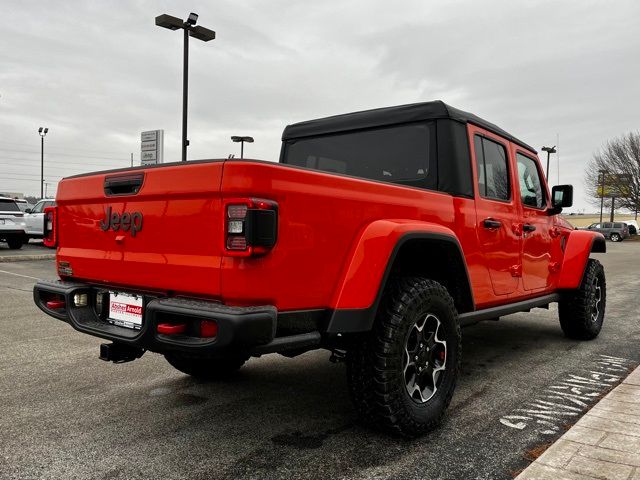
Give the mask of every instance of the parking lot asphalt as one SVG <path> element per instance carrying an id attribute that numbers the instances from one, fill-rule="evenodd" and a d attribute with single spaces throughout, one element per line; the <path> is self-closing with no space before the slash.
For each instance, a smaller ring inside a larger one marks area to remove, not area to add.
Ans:
<path id="1" fill-rule="evenodd" d="M 609 253 L 596 255 L 605 264 L 608 290 L 606 320 L 600 336 L 592 342 L 565 340 L 559 327 L 556 307 L 508 316 L 497 322 L 486 322 L 464 329 L 462 375 L 443 426 L 418 440 L 392 438 L 359 426 L 347 394 L 344 364 L 330 364 L 328 351 L 315 351 L 290 359 L 274 354 L 250 360 L 235 379 L 214 383 L 199 383 L 171 368 L 160 355 L 146 353 L 140 360 L 120 365 L 104 363 L 97 358 L 101 340 L 75 332 L 70 326 L 46 316 L 31 303 L 34 279 L 54 277 L 53 261 L 0 263 L 0 478 L 199 479 L 345 478 L 352 479 L 504 479 L 513 477 L 581 416 L 583 412 L 640 362 L 640 274 L 640 242 L 608 243 Z"/>
<path id="2" fill-rule="evenodd" d="M 55 254 L 55 250 L 44 246 L 41 240 L 35 240 L 31 239 L 28 244 L 23 245 L 21 249 L 14 250 L 9 248 L 5 242 L 0 242 L 0 262 L 7 257 L 21 257 L 37 255 L 45 255 L 49 256 Z"/>

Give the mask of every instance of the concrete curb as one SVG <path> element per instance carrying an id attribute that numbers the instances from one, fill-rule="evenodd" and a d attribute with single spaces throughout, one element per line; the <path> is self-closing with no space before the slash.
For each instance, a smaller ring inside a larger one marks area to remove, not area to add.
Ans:
<path id="1" fill-rule="evenodd" d="M 46 260 L 55 259 L 55 254 L 36 254 L 32 255 L 22 255 L 4 256 L 0 256 L 0 263 L 17 262 L 23 261 Z"/>
<path id="2" fill-rule="evenodd" d="M 640 480 L 640 366 L 620 384 L 595 405 L 573 426 L 558 440 L 518 476 L 516 480 L 599 479 Z"/>

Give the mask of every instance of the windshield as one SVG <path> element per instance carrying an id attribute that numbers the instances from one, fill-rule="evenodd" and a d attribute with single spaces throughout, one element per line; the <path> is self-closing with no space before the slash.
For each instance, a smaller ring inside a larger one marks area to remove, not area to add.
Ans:
<path id="1" fill-rule="evenodd" d="M 295 139 L 286 141 L 282 162 L 286 164 L 381 181 L 424 187 L 429 170 L 430 150 L 434 128 L 432 123 L 416 123 L 396 126 L 330 134 L 320 136 Z"/>

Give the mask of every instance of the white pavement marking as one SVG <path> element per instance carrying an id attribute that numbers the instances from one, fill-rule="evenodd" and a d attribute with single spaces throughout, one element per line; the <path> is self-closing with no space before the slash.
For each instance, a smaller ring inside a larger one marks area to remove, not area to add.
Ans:
<path id="1" fill-rule="evenodd" d="M 626 405 L 618 406 L 610 400 L 619 392 L 624 392 L 630 399 L 627 405 L 640 405 L 640 387 L 634 384 L 640 376 L 640 368 L 636 368 L 633 373 L 596 405 L 574 426 L 570 429 L 517 477 L 517 480 L 546 480 L 592 478 L 619 480 L 640 480 L 640 416 L 630 412 Z M 609 402 L 607 411 L 599 407 Z"/>
<path id="2" fill-rule="evenodd" d="M 522 406 L 513 410 L 510 414 L 502 416 L 499 420 L 504 426 L 519 430 L 532 428 L 544 435 L 553 435 L 561 431 L 565 424 L 575 422 L 571 417 L 577 419 L 586 408 L 600 397 L 602 393 L 610 388 L 622 379 L 634 362 L 628 359 L 605 355 L 598 355 L 593 364 L 575 374 L 569 374 L 560 378 L 553 384 L 545 388 L 538 398 L 533 399 Z M 619 390 L 618 397 L 611 399 L 625 401 L 629 395 L 623 390 Z"/>
<path id="3" fill-rule="evenodd" d="M 0 273 L 3 273 L 20 277 L 36 280 L 40 280 L 39 278 L 31 276 L 25 275 L 7 271 L 1 270 L 0 269 Z"/>

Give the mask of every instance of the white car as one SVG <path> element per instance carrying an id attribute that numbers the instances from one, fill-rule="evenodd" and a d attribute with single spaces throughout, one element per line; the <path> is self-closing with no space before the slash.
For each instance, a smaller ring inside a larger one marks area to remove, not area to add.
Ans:
<path id="1" fill-rule="evenodd" d="M 6 241 L 10 249 L 20 249 L 26 239 L 25 231 L 24 214 L 13 199 L 4 197 L 0 197 L 0 241 Z"/>
<path id="2" fill-rule="evenodd" d="M 630 234 L 635 235 L 639 234 L 639 226 L 637 221 L 635 220 L 623 220 L 623 222 L 627 224 L 629 227 Z"/>
<path id="3" fill-rule="evenodd" d="M 48 207 L 52 207 L 56 205 L 54 199 L 43 199 L 38 201 L 34 207 L 25 214 L 26 234 L 28 238 L 43 238 L 44 234 L 44 209 Z"/>
<path id="4" fill-rule="evenodd" d="M 23 213 L 28 213 L 27 211 L 33 208 L 33 204 L 30 204 L 27 200 L 21 199 L 14 199 L 16 203 L 20 209 Z"/>

